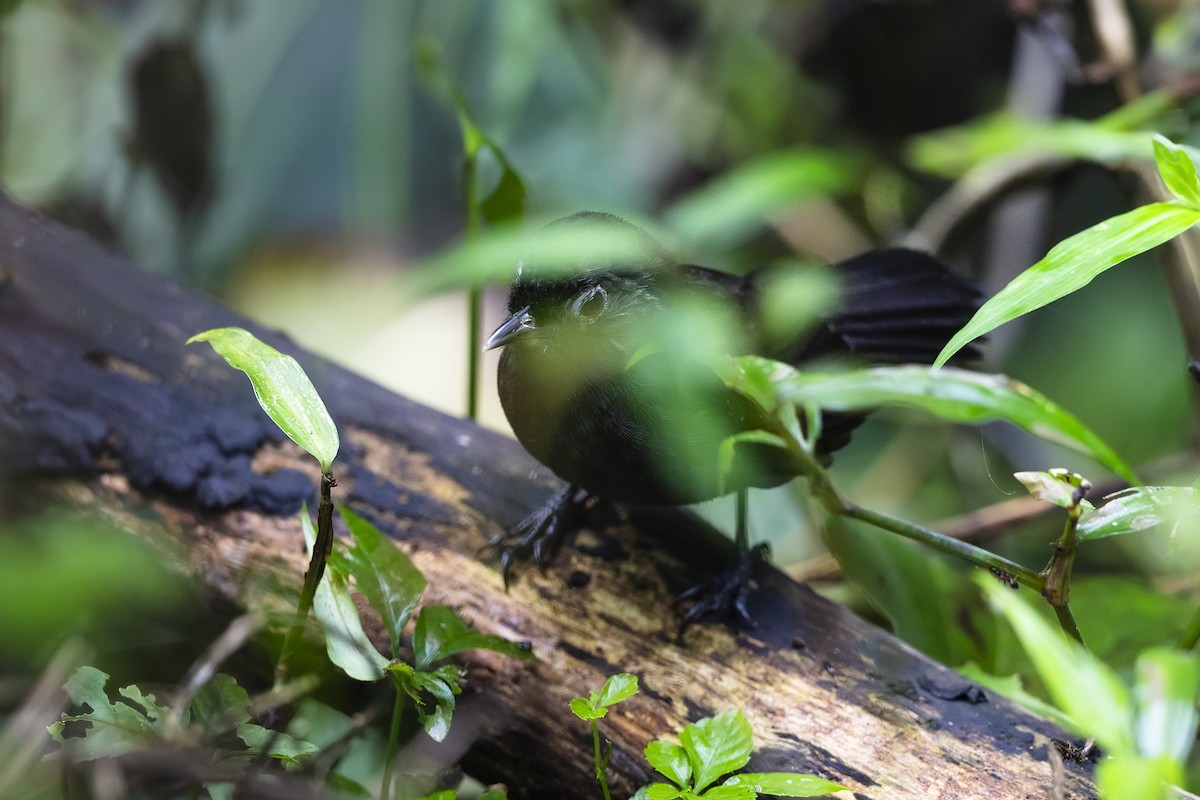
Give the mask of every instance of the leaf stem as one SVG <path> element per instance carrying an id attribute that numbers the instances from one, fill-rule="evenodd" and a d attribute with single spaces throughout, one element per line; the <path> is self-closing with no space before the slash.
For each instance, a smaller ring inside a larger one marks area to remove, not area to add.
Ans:
<path id="1" fill-rule="evenodd" d="M 594 758 L 596 770 L 596 777 L 602 790 L 604 800 L 611 800 L 611 796 L 606 778 L 607 756 L 602 756 L 598 723 L 593 719 L 591 723 L 593 735 L 594 749 Z"/>
<path id="2" fill-rule="evenodd" d="M 319 584 L 323 576 L 333 543 L 333 515 L 332 488 L 338 484 L 331 471 L 327 471 L 322 474 L 320 489 L 320 502 L 317 518 L 317 534 L 296 612 L 291 625 L 285 637 L 279 661 L 276 668 L 275 683 L 278 688 L 288 679 L 288 664 L 298 641 L 301 637 Z"/>
<path id="3" fill-rule="evenodd" d="M 466 410 L 467 418 L 474 421 L 478 414 L 479 376 L 480 368 L 479 359 L 481 335 L 482 301 L 482 291 L 479 285 L 473 283 L 468 292 L 467 384 Z M 481 210 L 479 206 L 477 179 L 477 150 L 467 153 L 463 171 L 466 212 L 466 239 L 469 244 L 478 238 L 481 220 Z"/>
<path id="4" fill-rule="evenodd" d="M 392 787 L 394 766 L 399 747 L 399 737 L 404 711 L 404 695 L 398 685 L 393 680 L 393 687 L 395 691 L 395 697 L 389 731 L 389 735 L 382 776 L 382 780 L 379 800 L 390 800 Z"/>

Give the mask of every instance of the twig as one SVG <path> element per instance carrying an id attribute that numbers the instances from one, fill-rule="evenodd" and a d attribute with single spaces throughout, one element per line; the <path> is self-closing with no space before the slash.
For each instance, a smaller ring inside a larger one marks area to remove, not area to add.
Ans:
<path id="1" fill-rule="evenodd" d="M 202 657 L 195 662 L 176 692 L 168 720 L 168 729 L 175 730 L 181 727 L 183 711 L 195 696 L 212 678 L 221 664 L 244 645 L 246 641 L 262 628 L 265 619 L 259 614 L 252 612 L 235 619 L 209 647 Z"/>
<path id="2" fill-rule="evenodd" d="M 296 613 L 292 623 L 285 637 L 276 671 L 276 686 L 282 684 L 288 677 L 288 664 L 298 641 L 302 636 L 317 588 L 324 574 L 325 568 L 333 546 L 333 529 L 332 522 L 333 508 L 331 493 L 336 481 L 331 471 L 322 475 L 320 487 L 321 496 L 317 524 L 317 534 Z"/>

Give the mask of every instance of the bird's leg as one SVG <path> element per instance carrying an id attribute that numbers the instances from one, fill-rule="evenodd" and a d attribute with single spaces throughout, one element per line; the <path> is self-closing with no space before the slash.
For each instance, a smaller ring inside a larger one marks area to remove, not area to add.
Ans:
<path id="1" fill-rule="evenodd" d="M 696 600 L 683 616 L 678 635 L 680 639 L 691 624 L 701 618 L 715 612 L 724 611 L 751 627 L 756 626 L 745 605 L 756 563 L 767 559 L 768 549 L 765 543 L 751 549 L 749 545 L 747 518 L 747 489 L 740 489 L 736 496 L 736 513 L 735 540 L 737 548 L 737 561 L 732 567 L 706 581 L 691 587 L 678 596 L 677 602 Z"/>
<path id="2" fill-rule="evenodd" d="M 586 490 L 574 485 L 568 485 L 551 497 L 546 503 L 512 527 L 491 539 L 485 547 L 497 549 L 500 559 L 500 565 L 506 588 L 509 586 L 513 562 L 526 560 L 531 556 L 539 568 L 544 568 L 547 561 L 558 549 L 566 532 L 571 529 L 592 496 Z"/>

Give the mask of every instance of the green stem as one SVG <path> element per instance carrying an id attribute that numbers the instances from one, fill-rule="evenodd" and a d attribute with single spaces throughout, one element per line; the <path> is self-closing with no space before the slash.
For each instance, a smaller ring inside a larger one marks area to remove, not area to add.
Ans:
<path id="1" fill-rule="evenodd" d="M 596 769 L 596 777 L 602 790 L 604 800 L 611 800 L 611 797 L 606 778 L 606 761 L 601 754 L 600 738 L 598 725 L 596 721 L 592 719 L 591 724 L 593 733 L 594 747 L 594 758 Z"/>
<path id="2" fill-rule="evenodd" d="M 842 501 L 846 504 L 842 515 L 868 523 L 877 527 L 919 542 L 936 550 L 967 561 L 981 567 L 1009 574 L 1018 582 L 1041 593 L 1044 586 L 1044 578 L 1039 574 L 1019 564 L 976 546 L 922 527 L 901 519 L 858 506 L 848 501 Z"/>
<path id="3" fill-rule="evenodd" d="M 387 748 L 383 770 L 380 800 L 390 800 L 392 787 L 394 766 L 399 747 L 399 736 L 403 719 L 404 705 L 404 696 L 399 687 L 393 683 L 396 694 L 394 703 Z"/>
<path id="4" fill-rule="evenodd" d="M 477 419 L 478 412 L 480 344 L 481 340 L 482 292 L 478 285 L 473 285 L 468 291 L 467 394 L 467 418 L 473 421 Z M 468 243 L 477 240 L 481 222 L 481 210 L 479 206 L 476 170 L 476 153 L 468 154 L 464 166 L 464 190 L 466 206 L 466 238 Z"/>
<path id="5" fill-rule="evenodd" d="M 276 687 L 280 686 L 288 679 L 288 665 L 297 643 L 301 637 L 314 599 L 316 590 L 323 576 L 333 546 L 333 507 L 331 491 L 336 482 L 331 471 L 322 474 L 320 489 L 320 502 L 317 519 L 317 534 L 296 612 L 292 624 L 285 637 L 279 661 L 276 668 Z"/>

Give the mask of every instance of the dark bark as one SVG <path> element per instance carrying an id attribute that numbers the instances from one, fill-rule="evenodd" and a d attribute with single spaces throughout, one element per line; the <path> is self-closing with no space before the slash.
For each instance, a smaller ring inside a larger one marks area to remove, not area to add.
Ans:
<path id="1" fill-rule="evenodd" d="M 213 589 L 245 603 L 264 575 L 298 586 L 305 562 L 295 511 L 314 493 L 319 470 L 278 432 L 257 407 L 247 382 L 205 347 L 183 347 L 190 334 L 216 326 L 243 325 L 300 360 L 321 392 L 342 432 L 343 448 L 335 467 L 340 500 L 380 524 L 414 559 L 430 581 L 428 600 L 455 604 L 479 629 L 532 643 L 537 662 L 520 662 L 481 652 L 467 657 L 468 679 L 453 740 L 461 744 L 465 769 L 484 780 L 508 782 L 514 797 L 593 797 L 590 734 L 567 710 L 567 703 L 618 670 L 639 674 L 643 692 L 603 720 L 603 732 L 615 742 L 611 768 L 616 797 L 650 779 L 641 748 L 698 717 L 741 706 L 756 728 L 755 771 L 809 771 L 846 783 L 866 798 L 1045 798 L 1051 788 L 1050 739 L 1071 737 L 988 692 L 983 702 L 969 702 L 964 679 L 773 570 L 766 570 L 750 606 L 760 625 L 750 633 L 703 625 L 677 646 L 671 598 L 727 556 L 728 543 L 684 511 L 600 510 L 545 575 L 528 568 L 507 594 L 495 566 L 475 557 L 484 540 L 541 502 L 554 486 L 515 442 L 405 400 L 249 324 L 217 304 L 145 274 L 85 237 L 0 198 L 0 455 L 8 486 L 49 485 L 118 519 L 136 520 L 184 543 L 195 570 Z M 1068 765 L 1064 798 L 1093 797 L 1089 766 Z"/>

